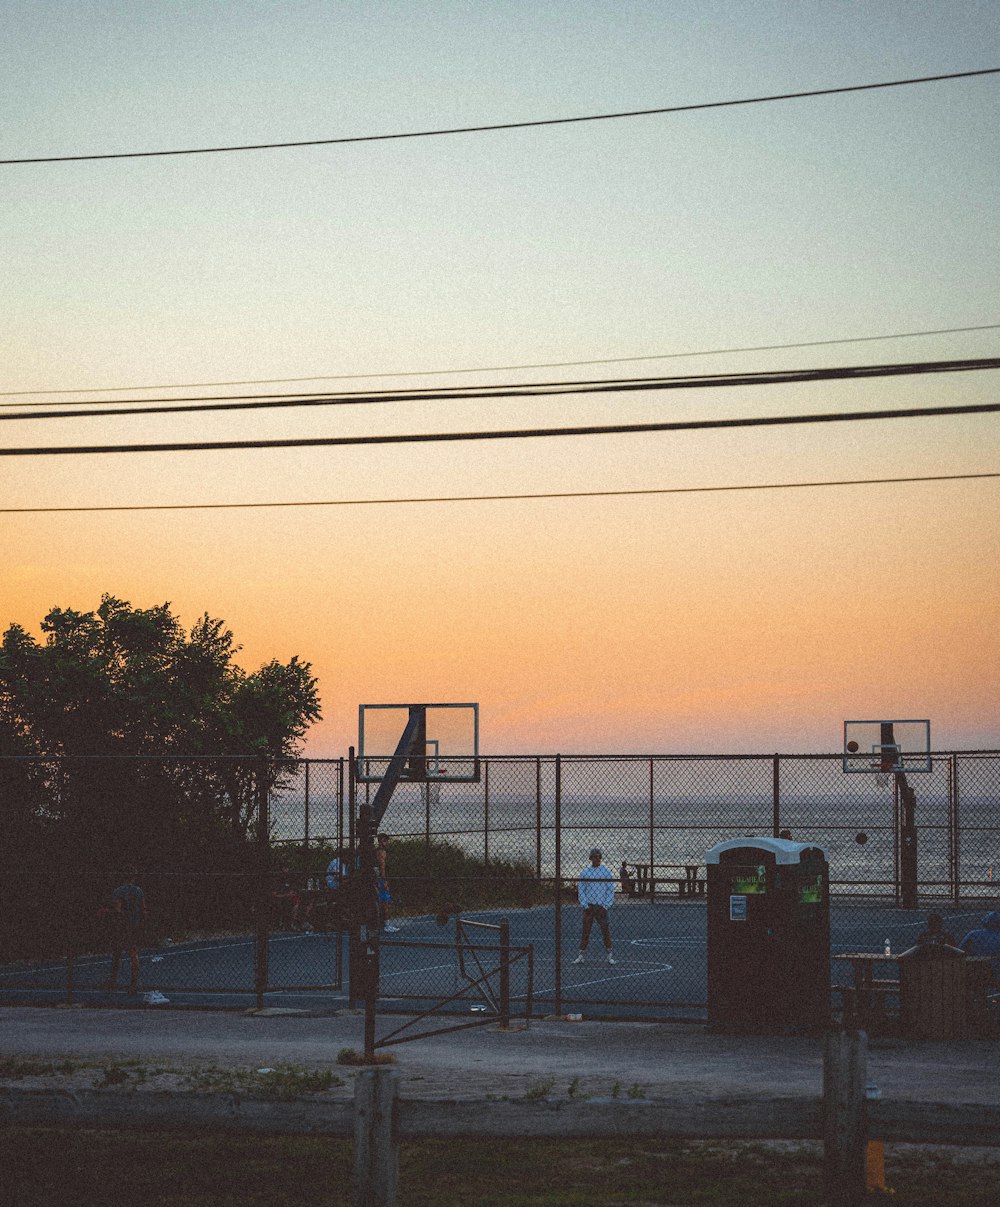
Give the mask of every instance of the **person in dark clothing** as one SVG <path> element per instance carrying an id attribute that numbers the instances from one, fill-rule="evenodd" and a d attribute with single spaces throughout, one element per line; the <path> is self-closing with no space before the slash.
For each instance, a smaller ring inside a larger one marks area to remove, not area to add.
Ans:
<path id="1" fill-rule="evenodd" d="M 146 916 L 146 905 L 145 894 L 136 882 L 137 872 L 130 869 L 124 882 L 113 890 L 111 900 L 110 921 L 112 929 L 112 968 L 106 988 L 111 992 L 117 985 L 122 952 L 128 951 L 130 963 L 130 974 L 129 995 L 135 995 L 137 991 L 139 968 L 138 950 L 141 932 Z"/>
<path id="2" fill-rule="evenodd" d="M 945 931 L 943 919 L 939 913 L 929 913 L 927 921 L 927 929 L 917 937 L 917 945 L 936 944 L 942 944 L 956 947 L 955 937 L 949 932 Z"/>

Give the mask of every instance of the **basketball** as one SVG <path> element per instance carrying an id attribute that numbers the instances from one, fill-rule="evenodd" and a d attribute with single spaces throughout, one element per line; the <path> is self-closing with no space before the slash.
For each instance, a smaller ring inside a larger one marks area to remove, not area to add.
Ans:
<path id="1" fill-rule="evenodd" d="M 852 740 L 847 743 L 847 750 L 849 753 L 853 753 L 857 752 L 858 748 L 858 743 Z"/>

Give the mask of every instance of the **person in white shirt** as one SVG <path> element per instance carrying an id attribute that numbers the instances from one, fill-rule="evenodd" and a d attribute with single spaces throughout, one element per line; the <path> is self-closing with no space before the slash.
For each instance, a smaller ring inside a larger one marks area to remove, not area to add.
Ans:
<path id="1" fill-rule="evenodd" d="M 610 870 L 602 865 L 602 852 L 595 848 L 590 853 L 590 864 L 581 870 L 578 880 L 578 899 L 583 912 L 583 922 L 579 953 L 573 963 L 579 964 L 584 962 L 592 926 L 596 922 L 601 930 L 609 964 L 617 964 L 612 951 L 612 941 L 608 919 L 608 912 L 614 902 L 614 879 Z"/>

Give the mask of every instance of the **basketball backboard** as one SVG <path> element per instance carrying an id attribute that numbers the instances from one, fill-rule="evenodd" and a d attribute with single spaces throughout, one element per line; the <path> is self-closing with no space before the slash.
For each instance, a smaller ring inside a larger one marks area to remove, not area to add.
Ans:
<path id="1" fill-rule="evenodd" d="M 843 771 L 849 773 L 884 774 L 899 772 L 930 772 L 932 768 L 929 720 L 856 720 L 844 722 Z"/>
<path id="2" fill-rule="evenodd" d="M 477 703 L 421 703 L 417 704 L 372 704 L 359 706 L 359 730 L 357 764 L 357 781 L 375 784 L 383 779 L 412 720 L 414 725 L 405 753 L 406 760 L 399 775 L 399 782 L 456 783 L 478 782 L 480 778 L 479 749 L 479 707 Z"/>

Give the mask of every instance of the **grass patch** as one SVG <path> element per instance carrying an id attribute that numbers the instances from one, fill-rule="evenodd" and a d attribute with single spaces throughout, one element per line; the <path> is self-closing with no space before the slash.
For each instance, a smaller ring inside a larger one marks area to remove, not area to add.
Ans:
<path id="1" fill-rule="evenodd" d="M 257 1069 L 234 1069 L 211 1066 L 196 1069 L 149 1066 L 140 1060 L 124 1060 L 99 1064 L 72 1061 L 52 1062 L 28 1059 L 6 1058 L 0 1060 L 0 1080 L 19 1080 L 29 1077 L 69 1076 L 88 1070 L 94 1070 L 94 1089 L 122 1088 L 135 1089 L 162 1075 L 170 1075 L 177 1079 L 181 1089 L 206 1093 L 230 1093 L 272 1100 L 289 1101 L 345 1085 L 345 1080 L 329 1069 L 314 1070 L 291 1064 L 276 1065 L 265 1073 Z M 385 1063 L 393 1057 L 381 1057 L 377 1063 Z M 6 1207 L 1 1198 L 0 1207 Z"/>
<path id="2" fill-rule="evenodd" d="M 519 1138 L 472 1141 L 415 1141 L 402 1145 L 400 1207 L 575 1207 L 592 1204 L 651 1207 L 744 1207 L 749 1201 L 782 1207 L 838 1207 L 823 1196 L 819 1146 L 715 1145 L 616 1137 L 612 1140 L 546 1140 Z M 72 1202 L 75 1207 L 115 1207 L 128 1201 L 156 1207 L 299 1207 L 319 1200 L 334 1207 L 350 1203 L 351 1149 L 347 1139 L 210 1133 L 80 1130 L 8 1127 L 4 1134 L 5 1201 L 24 1207 L 50 1207 L 53 1201 Z M 897 1161 L 886 1152 L 895 1207 L 994 1207 L 997 1165 L 967 1164 L 933 1153 L 908 1152 Z"/>
<path id="3" fill-rule="evenodd" d="M 310 1070 L 290 1065 L 277 1065 L 265 1073 L 255 1070 L 240 1070 L 224 1069 L 212 1066 L 187 1073 L 184 1078 L 185 1088 L 205 1093 L 237 1093 L 247 1096 L 282 1101 L 292 1101 L 305 1095 L 319 1093 L 344 1084 L 344 1080 L 328 1069 Z"/>
<path id="4" fill-rule="evenodd" d="M 339 1065 L 365 1067 L 386 1065 L 395 1063 L 395 1055 L 388 1053 L 374 1053 L 370 1058 L 365 1053 L 352 1048 L 346 1048 L 339 1049 L 336 1060 Z"/>
<path id="5" fill-rule="evenodd" d="M 526 1101 L 536 1101 L 544 1099 L 549 1095 L 555 1083 L 555 1078 L 549 1078 L 535 1086 L 529 1088 L 525 1093 L 524 1097 Z"/>

